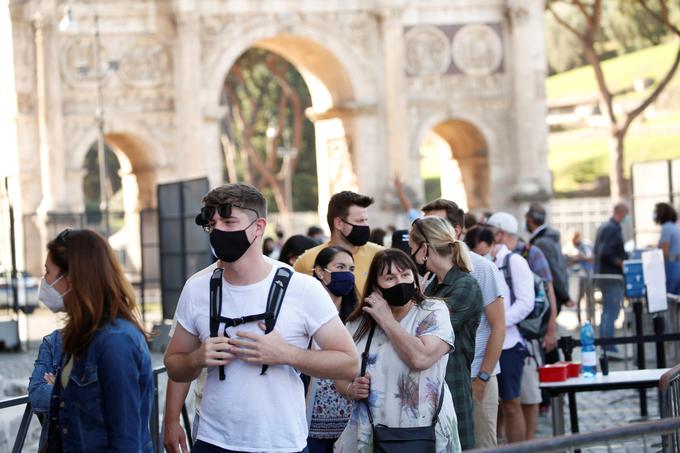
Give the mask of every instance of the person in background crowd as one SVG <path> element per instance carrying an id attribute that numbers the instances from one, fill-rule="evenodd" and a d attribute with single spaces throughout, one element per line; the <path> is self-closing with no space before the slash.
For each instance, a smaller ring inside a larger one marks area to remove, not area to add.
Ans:
<path id="1" fill-rule="evenodd" d="M 274 251 L 274 247 L 275 243 L 273 238 L 269 237 L 268 237 L 264 239 L 262 248 L 262 252 L 265 256 L 270 257 Z"/>
<path id="2" fill-rule="evenodd" d="M 614 206 L 612 217 L 598 228 L 594 248 L 594 274 L 605 274 L 622 275 L 623 269 L 623 261 L 628 257 L 624 249 L 624 244 L 621 224 L 628 215 L 629 211 L 628 205 L 622 202 Z M 600 320 L 600 338 L 613 338 L 615 334 L 615 322 L 619 315 L 624 294 L 624 286 L 622 281 L 611 279 L 600 279 L 598 283 L 603 295 L 603 309 Z M 607 345 L 606 349 L 610 355 L 614 356 L 618 354 L 618 348 L 614 345 Z"/>
<path id="3" fill-rule="evenodd" d="M 307 442 L 309 453 L 332 453 L 334 444 L 341 434 L 348 422 L 351 412 L 352 406 L 351 402 L 337 392 L 333 380 L 311 378 L 308 391 L 307 417 L 310 421 L 309 436 Z M 314 275 L 325 287 L 339 312 L 340 319 L 344 323 L 355 308 L 357 301 L 354 274 L 354 261 L 350 252 L 340 247 L 328 247 L 318 254 L 314 264 Z"/>
<path id="4" fill-rule="evenodd" d="M 491 261 L 471 251 L 469 255 L 473 268 L 471 274 L 480 286 L 484 302 L 484 308 L 475 339 L 475 353 L 471 368 L 475 438 L 475 445 L 479 448 L 494 448 L 497 444 L 498 386 L 497 375 L 500 371 L 499 362 L 505 334 L 505 319 L 501 288 L 502 275 Z M 437 199 L 423 206 L 422 211 L 427 215 L 444 218 L 452 225 L 458 239 L 462 238 L 464 217 L 463 212 L 454 201 L 443 199 Z"/>
<path id="5" fill-rule="evenodd" d="M 384 242 L 386 235 L 387 234 L 385 230 L 381 228 L 376 228 L 371 230 L 371 234 L 369 238 L 369 241 L 378 245 L 383 246 L 385 245 Z"/>
<path id="6" fill-rule="evenodd" d="M 316 245 L 326 242 L 327 238 L 324 233 L 323 229 L 318 226 L 310 226 L 307 231 L 306 236 L 314 240 L 318 244 Z"/>
<path id="7" fill-rule="evenodd" d="M 127 280 L 113 250 L 105 239 L 94 231 L 66 229 L 47 244 L 44 281 L 52 289 L 42 297 L 51 300 L 47 305 L 64 305 L 67 317 L 62 333 L 63 365 L 55 378 L 49 413 L 49 426 L 45 451 L 50 452 L 73 451 L 123 451 L 152 452 L 152 443 L 149 427 L 149 420 L 153 397 L 153 375 L 146 335 L 138 319 L 133 288 Z"/>
<path id="8" fill-rule="evenodd" d="M 411 256 L 417 265 L 423 265 L 436 276 L 423 293 L 427 296 L 444 300 L 449 308 L 451 323 L 455 338 L 455 348 L 449 355 L 446 373 L 446 381 L 452 394 L 458 422 L 458 432 L 462 450 L 473 449 L 475 445 L 473 414 L 473 402 L 471 382 L 471 365 L 475 355 L 475 338 L 483 309 L 483 299 L 481 290 L 477 282 L 470 274 L 472 267 L 466 246 L 455 238 L 456 234 L 452 226 L 445 219 L 438 217 L 431 216 L 414 220 L 410 233 Z"/>
<path id="9" fill-rule="evenodd" d="M 539 404 L 543 401 L 539 385 L 538 367 L 543 365 L 545 356 L 556 348 L 557 344 L 556 301 L 553 285 L 553 278 L 548 261 L 540 248 L 526 243 L 519 237 L 514 252 L 521 255 L 527 262 L 531 271 L 542 279 L 546 289 L 546 293 L 550 306 L 550 316 L 546 332 L 541 341 L 524 339 L 527 350 L 527 356 L 524 361 L 520 398 L 526 424 L 526 441 L 534 438 L 537 429 L 539 410 Z"/>
<path id="10" fill-rule="evenodd" d="M 490 256 L 491 250 L 494 240 L 493 233 L 490 229 L 483 226 L 476 226 L 466 231 L 464 241 L 470 250 L 471 251 L 481 256 Z"/>
<path id="11" fill-rule="evenodd" d="M 563 249 L 563 253 L 567 258 L 569 264 L 576 266 L 581 270 L 588 274 L 591 274 L 593 269 L 593 247 L 583 241 L 581 233 L 577 230 L 572 230 L 570 233 L 570 241 Z"/>
<path id="12" fill-rule="evenodd" d="M 658 246 L 663 252 L 665 264 L 666 280 L 666 288 L 668 293 L 677 295 L 680 294 L 680 229 L 677 223 L 677 214 L 675 209 L 668 203 L 656 203 L 654 210 L 654 219 L 655 223 L 661 226 L 661 234 L 659 239 Z"/>
<path id="13" fill-rule="evenodd" d="M 520 398 L 524 364 L 527 353 L 525 341 L 516 325 L 526 318 L 533 309 L 535 301 L 533 276 L 527 262 L 522 256 L 510 252 L 516 248 L 519 228 L 516 218 L 508 213 L 500 212 L 488 217 L 487 224 L 494 230 L 494 246 L 491 252 L 498 270 L 504 270 L 507 265 L 512 281 L 512 290 L 504 278 L 501 281 L 505 310 L 506 331 L 500 362 L 501 371 L 498 377 L 501 421 L 501 430 L 509 443 L 527 440 L 527 423 L 521 405 Z"/>
<path id="14" fill-rule="evenodd" d="M 549 326 L 544 339 L 546 363 L 555 363 L 559 361 L 559 353 L 556 347 L 556 317 L 559 313 L 563 305 L 572 307 L 576 305 L 569 294 L 567 263 L 563 254 L 559 231 L 547 224 L 547 213 L 544 207 L 538 203 L 532 203 L 525 215 L 525 227 L 530 234 L 529 243 L 542 251 L 549 265 L 552 281 L 546 285 L 546 292 L 551 305 L 551 316 Z M 532 259 L 527 254 L 526 259 Z"/>
<path id="15" fill-rule="evenodd" d="M 306 251 L 295 264 L 295 271 L 311 275 L 316 255 L 323 249 L 329 246 L 340 246 L 350 251 L 354 257 L 356 285 L 359 292 L 363 291 L 369 267 L 374 255 L 383 248 L 379 245 L 369 242 L 370 234 L 370 228 L 368 222 L 368 207 L 374 203 L 373 198 L 349 191 L 345 191 L 334 194 L 330 199 L 328 205 L 327 220 L 331 233 L 330 241 Z"/>
<path id="16" fill-rule="evenodd" d="M 478 225 L 478 223 L 477 219 L 474 214 L 467 212 L 464 216 L 464 229 L 467 231 Z"/>
<path id="17" fill-rule="evenodd" d="M 547 213 L 544 207 L 538 203 L 532 203 L 525 215 L 525 227 L 530 234 L 529 243 L 539 248 L 543 253 L 548 262 L 553 279 L 552 284 L 557 304 L 557 313 L 558 315 L 563 305 L 574 306 L 574 302 L 570 298 L 568 290 L 568 282 L 567 265 L 561 250 L 560 232 L 546 223 L 547 219 Z"/>
<path id="18" fill-rule="evenodd" d="M 318 244 L 314 240 L 306 236 L 300 235 L 294 235 L 288 238 L 281 249 L 278 260 L 289 265 L 293 266 L 299 257 L 301 255 L 307 250 L 316 246 Z"/>
<path id="19" fill-rule="evenodd" d="M 369 408 L 375 425 L 380 424 L 391 427 L 417 427 L 430 425 L 442 396 L 442 404 L 435 427 L 436 451 L 448 453 L 461 451 L 456 425 L 456 415 L 449 390 L 445 384 L 446 362 L 455 342 L 446 304 L 438 299 L 428 299 L 421 293 L 416 266 L 402 250 L 387 249 L 377 253 L 370 266 L 363 301 L 348 318 L 347 328 L 353 335 L 358 351 L 364 351 L 369 338 L 370 342 L 365 376 L 359 376 L 351 380 L 335 380 L 336 388 L 343 395 L 354 402 L 350 421 L 335 446 L 335 451 L 340 453 L 369 452 L 374 451 L 372 426 L 368 416 Z"/>
<path id="20" fill-rule="evenodd" d="M 31 377 L 29 378 L 28 395 L 32 410 L 38 417 L 42 427 L 38 451 L 43 447 L 47 439 L 49 424 L 46 419 L 50 405 L 52 392 L 55 381 L 55 377 L 61 367 L 62 354 L 61 333 L 58 329 L 43 338 L 34 367 Z M 40 300 L 44 300 L 48 303 L 58 300 L 56 296 L 61 294 L 42 278 L 40 286 Z M 58 311 L 64 311 L 63 304 Z M 47 306 L 53 311 L 51 306 Z"/>

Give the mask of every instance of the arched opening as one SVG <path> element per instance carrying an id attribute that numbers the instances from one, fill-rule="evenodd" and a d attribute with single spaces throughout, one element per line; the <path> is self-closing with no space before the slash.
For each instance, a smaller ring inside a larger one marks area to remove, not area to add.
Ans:
<path id="1" fill-rule="evenodd" d="M 465 210 L 480 210 L 490 207 L 489 155 L 487 141 L 477 127 L 467 121 L 455 119 L 449 119 L 439 123 L 426 133 L 420 147 L 421 161 L 421 174 L 425 184 L 426 198 L 431 199 L 439 196 L 454 200 Z"/>
<path id="2" fill-rule="evenodd" d="M 134 135 L 116 132 L 105 134 L 106 178 L 105 183 L 108 199 L 108 216 L 109 242 L 117 253 L 126 271 L 132 275 L 140 271 L 141 263 L 140 210 L 155 207 L 156 172 L 152 164 L 151 149 L 145 141 Z M 82 156 L 82 178 L 81 182 L 84 212 L 84 226 L 103 231 L 103 227 L 100 203 L 99 166 L 96 140 Z"/>
<path id="3" fill-rule="evenodd" d="M 220 103 L 225 106 L 228 114 L 231 106 L 227 105 L 223 91 L 224 85 L 243 56 L 253 52 L 267 51 L 291 65 L 304 81 L 309 101 L 304 111 L 306 119 L 313 125 L 313 143 L 317 184 L 312 188 L 313 181 L 310 177 L 302 183 L 293 184 L 292 191 L 297 202 L 291 207 L 298 212 L 297 200 L 301 192 L 313 192 L 316 188 L 318 203 L 311 210 L 318 212 L 323 219 L 327 203 L 331 194 L 340 190 L 358 189 L 354 151 L 352 147 L 352 137 L 356 127 L 355 118 L 357 111 L 352 83 L 345 68 L 331 51 L 309 38 L 287 33 L 271 34 L 271 27 L 250 32 L 251 44 L 241 49 L 228 48 L 219 54 L 216 64 L 226 75 L 220 83 L 221 96 Z M 268 124 L 259 133 L 261 143 L 266 145 Z M 301 230 L 304 225 L 295 225 L 285 220 L 288 230 Z M 302 25 L 299 31 L 304 34 L 319 34 L 318 30 L 308 30 Z M 225 161 L 227 168 L 231 165 L 227 156 Z M 333 39 L 324 39 L 325 43 Z"/>

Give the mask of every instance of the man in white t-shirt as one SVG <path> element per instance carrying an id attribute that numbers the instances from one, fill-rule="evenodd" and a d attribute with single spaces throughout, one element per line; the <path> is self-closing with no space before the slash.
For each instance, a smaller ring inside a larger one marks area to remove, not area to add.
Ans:
<path id="1" fill-rule="evenodd" d="M 526 440 L 526 421 L 521 405 L 520 394 L 526 349 L 525 342 L 517 326 L 534 308 L 535 300 L 533 276 L 526 260 L 521 255 L 510 252 L 516 248 L 518 237 L 518 222 L 511 214 L 503 212 L 494 213 L 486 222 L 493 229 L 495 245 L 491 252 L 495 263 L 500 270 L 504 270 L 506 265 L 512 280 L 512 291 L 504 277 L 500 282 L 504 300 L 506 329 L 500 361 L 501 371 L 498 378 L 501 417 L 507 442 L 511 443 Z"/>
<path id="2" fill-rule="evenodd" d="M 164 356 L 169 378 L 177 382 L 189 382 L 198 377 L 204 367 L 209 369 L 200 409 L 201 417 L 193 452 L 220 451 L 243 451 L 293 452 L 302 451 L 306 447 L 307 429 L 303 385 L 299 377 L 300 372 L 316 377 L 336 379 L 352 379 L 358 375 L 358 356 L 353 341 L 338 317 L 337 310 L 322 285 L 310 276 L 295 273 L 290 279 L 273 332 L 264 335 L 265 322 L 249 322 L 227 329 L 221 322 L 218 337 L 210 337 L 210 273 L 205 273 L 189 280 L 185 285 L 176 310 L 177 327 Z M 221 317 L 235 319 L 264 313 L 267 308 L 267 298 L 278 267 L 262 258 L 262 243 L 266 222 L 266 205 L 263 195 L 251 186 L 243 184 L 229 184 L 210 191 L 203 199 L 204 207 L 196 220 L 210 232 L 210 244 L 223 266 Z M 306 349 L 312 335 L 320 350 Z M 218 369 L 224 367 L 225 379 L 221 381 Z M 266 373 L 261 374 L 263 364 L 269 365 Z"/>

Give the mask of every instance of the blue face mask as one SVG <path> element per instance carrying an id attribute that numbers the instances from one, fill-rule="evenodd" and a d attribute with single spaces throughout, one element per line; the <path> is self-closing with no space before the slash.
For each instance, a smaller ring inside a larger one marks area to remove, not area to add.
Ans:
<path id="1" fill-rule="evenodd" d="M 324 269 L 331 274 L 331 280 L 327 287 L 332 294 L 338 297 L 343 297 L 349 294 L 354 290 L 355 284 L 355 277 L 353 273 L 348 271 L 331 271 Z"/>

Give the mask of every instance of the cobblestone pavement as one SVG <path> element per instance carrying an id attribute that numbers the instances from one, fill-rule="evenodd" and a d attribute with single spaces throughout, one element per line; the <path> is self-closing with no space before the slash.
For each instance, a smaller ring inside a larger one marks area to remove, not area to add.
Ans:
<path id="1" fill-rule="evenodd" d="M 580 432 L 585 432 L 624 426 L 640 419 L 638 393 L 634 390 L 619 390 L 617 391 L 580 393 L 577 398 Z M 41 336 L 50 332 L 56 327 L 53 317 L 51 322 L 43 321 L 35 322 L 38 326 L 31 326 L 31 348 L 23 352 L 11 353 L 0 353 L 0 399 L 25 394 L 28 378 L 32 371 Z M 0 453 L 9 452 L 16 436 L 24 407 L 7 408 L 0 410 Z M 647 439 L 648 447 L 645 451 L 642 438 L 625 444 L 612 444 L 612 451 L 625 451 L 636 452 L 660 450 L 660 439 Z M 34 419 L 29 430 L 24 451 L 36 451 L 39 437 L 39 424 Z M 539 417 L 537 438 L 552 437 L 551 417 L 549 412 Z M 649 415 L 652 419 L 658 417 L 658 393 L 653 389 L 647 390 Z M 569 328 L 571 322 L 568 315 L 560 317 L 560 334 L 575 333 Z M 166 377 L 161 375 L 159 385 L 160 410 L 163 411 Z M 153 367 L 162 366 L 162 354 L 153 353 Z M 625 362 L 611 362 L 611 371 L 624 369 Z M 565 409 L 566 431 L 570 429 L 569 422 L 568 405 L 565 401 Z M 582 450 L 592 452 L 607 452 L 606 446 Z M 193 400 L 193 392 L 190 392 L 190 400 L 188 404 L 192 414 Z M 632 362 L 628 361 L 628 366 L 632 369 Z M 654 364 L 649 362 L 648 367 L 653 368 Z M 579 359 L 577 350 L 574 359 Z"/>

